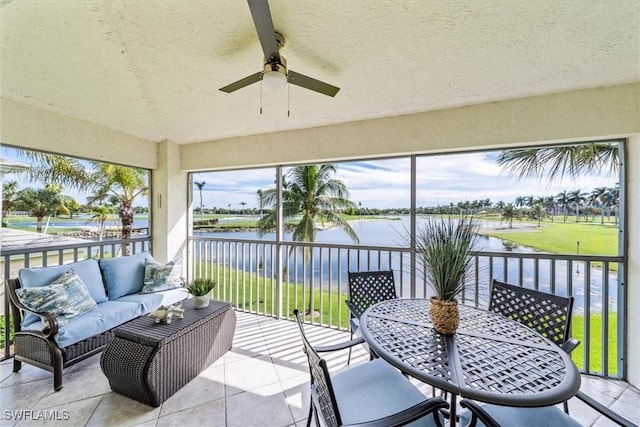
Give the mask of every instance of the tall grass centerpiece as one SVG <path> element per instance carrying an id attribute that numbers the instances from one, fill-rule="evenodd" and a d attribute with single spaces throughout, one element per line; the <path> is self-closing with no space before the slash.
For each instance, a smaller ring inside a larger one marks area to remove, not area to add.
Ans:
<path id="1" fill-rule="evenodd" d="M 439 332 L 445 334 L 454 334 L 459 324 L 459 315 L 457 297 L 464 289 L 468 282 L 472 260 L 471 253 L 476 247 L 478 236 L 478 226 L 473 222 L 471 217 L 460 218 L 433 218 L 426 221 L 423 226 L 417 229 L 413 248 L 415 252 L 418 272 L 435 293 L 430 302 L 430 314 L 435 329 Z"/>

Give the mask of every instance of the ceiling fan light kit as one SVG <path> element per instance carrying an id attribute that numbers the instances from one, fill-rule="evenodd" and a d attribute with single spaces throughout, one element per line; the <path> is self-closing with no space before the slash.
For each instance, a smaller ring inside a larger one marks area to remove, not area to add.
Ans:
<path id="1" fill-rule="evenodd" d="M 261 81 L 270 87 L 284 87 L 288 83 L 332 97 L 336 95 L 340 88 L 296 72 L 287 69 L 285 58 L 281 56 L 279 51 L 284 45 L 285 41 L 283 36 L 275 31 L 269 7 L 267 0 L 248 0 L 248 3 L 265 58 L 263 71 L 253 74 L 221 88 L 219 90 L 227 93 L 231 93 L 257 82 Z"/>
<path id="2" fill-rule="evenodd" d="M 281 56 L 281 63 L 271 62 L 267 62 L 264 66 L 264 70 L 262 79 L 264 85 L 270 88 L 277 89 L 281 89 L 286 87 L 287 83 L 287 74 L 286 63 L 285 59 Z"/>

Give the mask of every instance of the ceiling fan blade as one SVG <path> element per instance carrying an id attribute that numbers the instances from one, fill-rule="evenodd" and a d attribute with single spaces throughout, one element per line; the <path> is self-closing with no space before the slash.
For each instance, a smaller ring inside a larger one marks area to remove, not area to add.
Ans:
<path id="1" fill-rule="evenodd" d="M 228 85 L 219 89 L 221 91 L 228 93 L 230 93 L 262 80 L 263 72 L 258 72 L 235 82 Z"/>
<path id="2" fill-rule="evenodd" d="M 273 23 L 268 2 L 267 0 L 248 0 L 249 6 L 259 39 L 266 59 L 273 59 L 280 60 L 280 56 Z"/>
<path id="3" fill-rule="evenodd" d="M 287 79 L 289 83 L 329 96 L 333 97 L 339 92 L 340 88 L 331 85 L 318 80 L 293 71 L 289 70 L 287 75 Z"/>

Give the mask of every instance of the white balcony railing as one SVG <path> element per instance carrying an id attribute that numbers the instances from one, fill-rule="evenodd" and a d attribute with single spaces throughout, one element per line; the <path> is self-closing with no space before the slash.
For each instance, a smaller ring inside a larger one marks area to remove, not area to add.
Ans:
<path id="1" fill-rule="evenodd" d="M 190 275 L 216 279 L 217 285 L 212 294 L 214 298 L 231 302 L 237 310 L 281 318 L 292 318 L 294 307 L 308 312 L 307 322 L 343 330 L 348 329 L 348 313 L 344 301 L 347 297 L 347 272 L 354 271 L 393 269 L 400 297 L 430 297 L 430 289 L 415 266 L 409 249 L 396 247 L 269 241 L 206 237 L 193 237 L 189 244 Z M 624 257 L 481 251 L 475 253 L 470 283 L 461 297 L 461 303 L 487 307 L 491 279 L 495 279 L 560 295 L 573 295 L 575 299 L 573 315 L 572 335 L 582 342 L 572 355 L 581 372 L 612 378 L 625 378 L 624 354 L 625 320 L 624 304 L 626 293 L 623 278 Z M 118 255 L 124 241 L 113 240 L 106 242 L 90 242 L 61 246 L 3 251 L 1 258 L 4 280 L 15 277 L 19 268 L 62 264 L 89 258 Z M 2 359 L 11 357 L 9 322 L 5 321 L 1 331 Z M 139 238 L 129 241 L 132 254 L 150 249 L 150 238 Z M 3 287 L 1 316 L 9 313 L 9 302 Z"/>
<path id="2" fill-rule="evenodd" d="M 309 313 L 307 318 L 310 323 L 346 330 L 348 326 L 348 314 L 344 301 L 347 297 L 347 271 L 393 269 L 400 297 L 431 297 L 430 288 L 412 263 L 410 249 L 394 247 L 291 242 L 281 242 L 209 237 L 193 237 L 190 246 L 193 257 L 193 275 L 216 279 L 218 285 L 212 293 L 215 298 L 231 302 L 239 310 L 282 318 L 292 318 L 294 307 Z M 535 253 L 488 252 L 475 252 L 471 279 L 461 298 L 463 303 L 481 307 L 487 307 L 491 280 L 494 279 L 559 295 L 573 295 L 575 299 L 571 334 L 582 342 L 572 355 L 581 372 L 616 378 L 624 378 L 624 308 L 625 288 L 621 278 L 624 265 L 624 257 L 580 255 L 562 255 Z"/>

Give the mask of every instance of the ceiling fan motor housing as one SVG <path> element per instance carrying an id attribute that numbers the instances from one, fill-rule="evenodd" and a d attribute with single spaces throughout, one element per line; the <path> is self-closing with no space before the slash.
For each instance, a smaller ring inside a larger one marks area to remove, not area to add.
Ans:
<path id="1" fill-rule="evenodd" d="M 263 70 L 263 74 L 266 74 L 270 72 L 278 72 L 286 77 L 287 74 L 286 59 L 283 57 L 281 55 L 279 59 L 265 58 L 264 68 Z"/>

